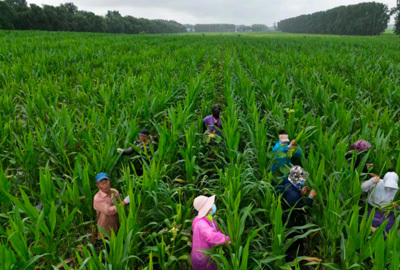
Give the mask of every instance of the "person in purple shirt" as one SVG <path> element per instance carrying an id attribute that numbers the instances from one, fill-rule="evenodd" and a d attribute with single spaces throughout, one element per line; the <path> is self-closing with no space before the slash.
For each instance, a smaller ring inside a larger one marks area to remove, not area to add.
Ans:
<path id="1" fill-rule="evenodd" d="M 204 130 L 207 130 L 208 128 L 208 133 L 213 133 L 217 135 L 221 136 L 221 132 L 219 132 L 223 129 L 220 118 L 220 112 L 221 108 L 218 106 L 213 106 L 212 109 L 212 114 L 204 118 L 203 121 Z"/>

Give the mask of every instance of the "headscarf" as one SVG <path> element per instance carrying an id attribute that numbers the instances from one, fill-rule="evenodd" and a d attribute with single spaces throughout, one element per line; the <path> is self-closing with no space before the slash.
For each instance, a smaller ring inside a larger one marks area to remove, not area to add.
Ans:
<path id="1" fill-rule="evenodd" d="M 298 185 L 299 185 L 304 182 L 305 182 L 309 174 L 309 173 L 304 170 L 301 166 L 296 165 L 291 168 L 290 171 L 288 179 L 291 183 Z"/>
<path id="2" fill-rule="evenodd" d="M 370 193 L 368 197 L 368 202 L 373 206 L 383 207 L 392 202 L 398 190 L 398 182 L 399 178 L 397 174 L 394 172 L 389 172 L 387 173 L 386 173 L 383 179 L 377 183 L 375 187 L 371 189 Z"/>
<path id="3" fill-rule="evenodd" d="M 369 148 L 371 147 L 371 145 L 370 143 L 366 141 L 361 139 L 361 140 L 356 141 L 355 143 L 350 146 L 349 150 L 356 150 L 358 154 L 359 153 L 365 151 Z"/>

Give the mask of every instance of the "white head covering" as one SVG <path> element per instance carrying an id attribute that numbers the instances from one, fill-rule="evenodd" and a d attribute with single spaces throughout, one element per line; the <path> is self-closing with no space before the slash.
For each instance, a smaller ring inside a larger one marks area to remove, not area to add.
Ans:
<path id="1" fill-rule="evenodd" d="M 301 184 L 301 183 L 306 181 L 306 180 L 309 175 L 309 173 L 304 170 L 301 166 L 295 165 L 290 170 L 289 177 L 288 175 L 288 180 L 292 183 L 296 184 L 297 185 Z"/>
<path id="2" fill-rule="evenodd" d="M 373 206 L 383 207 L 384 206 L 392 202 L 399 188 L 398 187 L 398 182 L 399 178 L 397 174 L 394 172 L 389 172 L 387 173 L 386 173 L 383 179 L 377 183 L 375 187 L 371 189 L 369 194 L 368 197 L 368 202 Z"/>

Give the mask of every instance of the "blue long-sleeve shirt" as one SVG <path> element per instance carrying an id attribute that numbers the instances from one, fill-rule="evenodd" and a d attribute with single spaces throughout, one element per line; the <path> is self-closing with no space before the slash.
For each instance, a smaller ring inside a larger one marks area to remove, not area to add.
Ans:
<path id="1" fill-rule="evenodd" d="M 308 196 L 307 200 L 304 200 L 302 195 L 301 197 L 301 187 L 297 185 L 293 184 L 286 178 L 278 185 L 277 190 L 278 193 L 283 194 L 282 198 L 287 204 L 290 207 L 296 206 L 296 208 L 301 208 L 305 206 L 307 206 L 311 207 L 313 202 L 313 198 Z"/>
<path id="2" fill-rule="evenodd" d="M 276 169 L 278 169 L 286 165 L 286 164 L 290 166 L 291 162 L 290 158 L 286 156 L 287 157 L 282 157 L 276 158 L 275 162 L 272 167 L 271 169 L 273 173 Z M 280 152 L 287 153 L 289 150 L 289 142 L 281 143 L 283 142 L 278 141 L 275 145 L 272 150 L 273 152 L 277 152 L 279 150 Z M 297 151 L 294 153 L 294 157 L 299 158 L 301 157 L 302 153 L 302 151 L 300 147 L 297 147 Z"/>

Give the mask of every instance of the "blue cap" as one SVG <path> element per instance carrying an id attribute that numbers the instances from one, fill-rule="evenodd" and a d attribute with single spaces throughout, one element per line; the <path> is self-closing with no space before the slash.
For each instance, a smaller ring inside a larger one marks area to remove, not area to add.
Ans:
<path id="1" fill-rule="evenodd" d="M 96 182 L 99 182 L 104 179 L 109 179 L 109 177 L 107 173 L 102 172 L 96 175 Z"/>

